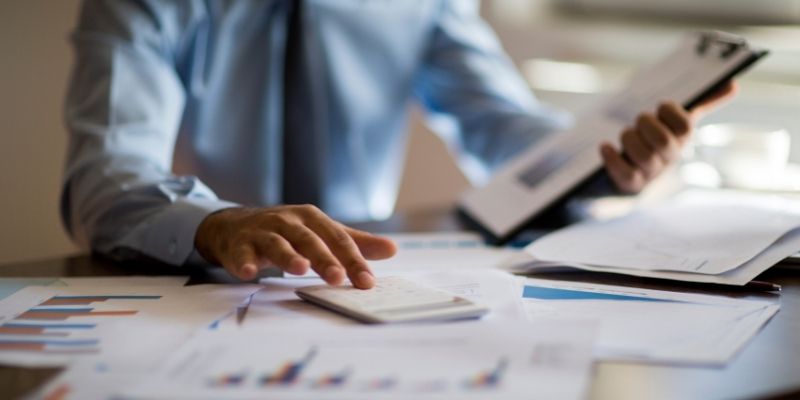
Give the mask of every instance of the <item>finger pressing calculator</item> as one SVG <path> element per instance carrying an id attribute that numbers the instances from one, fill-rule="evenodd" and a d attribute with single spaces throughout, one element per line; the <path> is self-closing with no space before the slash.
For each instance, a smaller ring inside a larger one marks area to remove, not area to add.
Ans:
<path id="1" fill-rule="evenodd" d="M 296 289 L 295 293 L 302 299 L 360 321 L 368 323 L 398 323 L 428 321 L 445 321 L 458 319 L 477 318 L 489 312 L 488 308 L 442 290 L 426 286 L 398 277 L 383 277 L 377 279 L 373 289 L 363 290 L 347 286 L 314 285 Z"/>

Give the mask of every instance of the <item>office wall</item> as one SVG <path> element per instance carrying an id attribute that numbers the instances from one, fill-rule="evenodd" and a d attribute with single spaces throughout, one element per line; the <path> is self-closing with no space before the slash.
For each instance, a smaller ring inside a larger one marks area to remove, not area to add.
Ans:
<path id="1" fill-rule="evenodd" d="M 0 263 L 41 258 L 74 252 L 74 247 L 63 232 L 58 218 L 57 199 L 66 136 L 62 125 L 61 107 L 71 56 L 67 41 L 67 35 L 76 17 L 78 0 L 0 0 Z"/>

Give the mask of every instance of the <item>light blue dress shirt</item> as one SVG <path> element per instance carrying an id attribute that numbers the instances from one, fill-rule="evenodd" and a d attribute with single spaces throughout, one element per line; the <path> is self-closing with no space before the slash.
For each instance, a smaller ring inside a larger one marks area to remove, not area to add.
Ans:
<path id="1" fill-rule="evenodd" d="M 63 220 L 73 238 L 97 251 L 121 259 L 144 256 L 175 265 L 185 264 L 192 254 L 195 229 L 210 212 L 235 205 L 269 206 L 282 203 L 282 178 L 291 179 L 291 170 L 283 172 L 282 145 L 282 78 L 289 0 L 216 0 L 136 1 L 86 1 L 72 39 L 76 57 L 65 109 L 70 138 L 61 203 Z M 407 110 L 411 101 L 419 102 L 462 160 L 472 160 L 488 170 L 548 133 L 565 127 L 569 118 L 536 102 L 492 33 L 478 15 L 478 2 L 467 0 L 310 0 L 305 3 L 304 39 L 315 44 L 313 55 L 314 100 L 320 112 L 309 116 L 326 128 L 326 178 L 319 191 L 324 195 L 318 205 L 331 216 L 345 221 L 384 218 L 392 212 L 405 154 Z M 289 162 L 314 163 L 313 158 Z"/>

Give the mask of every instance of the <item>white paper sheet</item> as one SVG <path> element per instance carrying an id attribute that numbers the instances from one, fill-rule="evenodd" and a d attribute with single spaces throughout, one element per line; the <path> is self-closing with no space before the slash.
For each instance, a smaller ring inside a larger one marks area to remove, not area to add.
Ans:
<path id="1" fill-rule="evenodd" d="M 399 271 L 414 269 L 448 269 L 453 268 L 468 269 L 494 268 L 500 265 L 509 257 L 519 252 L 517 249 L 501 248 L 486 245 L 478 234 L 466 232 L 451 232 L 449 233 L 420 233 L 387 235 L 398 245 L 398 253 L 388 260 L 370 261 L 373 270 L 377 276 L 389 274 L 394 275 Z"/>
<path id="2" fill-rule="evenodd" d="M 392 234 L 383 235 L 393 240 L 398 248 L 397 254 L 390 259 L 382 260 L 372 260 L 368 262 L 375 276 L 394 276 L 408 271 L 419 270 L 425 271 L 458 268 L 459 269 L 486 269 L 497 268 L 505 264 L 508 259 L 522 253 L 521 249 L 487 246 L 479 234 L 470 232 L 437 232 L 435 233 L 414 233 Z M 310 270 L 307 274 L 300 276 L 285 274 L 285 278 L 319 278 L 318 274 Z"/>
<path id="3" fill-rule="evenodd" d="M 593 324 L 532 324 L 522 323 L 500 325 L 470 322 L 435 325 L 379 327 L 365 326 L 334 328 L 323 331 L 272 329 L 242 333 L 234 336 L 227 332 L 209 332 L 196 336 L 170 357 L 157 374 L 124 393 L 129 398 L 199 399 L 204 398 L 248 399 L 253 398 L 288 399 L 480 399 L 581 398 L 588 382 Z"/>
<path id="4" fill-rule="evenodd" d="M 583 264 L 558 262 L 546 262 L 533 259 L 528 255 L 528 261 L 521 257 L 502 267 L 509 271 L 522 274 L 531 274 L 553 270 L 558 270 L 566 268 L 572 268 L 590 271 L 679 281 L 741 286 L 746 284 L 762 273 L 782 260 L 786 258 L 786 254 L 791 254 L 800 248 L 800 229 L 791 231 L 757 256 L 735 269 L 716 275 L 709 275 L 683 272 L 661 271 L 615 268 L 601 267 Z"/>
<path id="5" fill-rule="evenodd" d="M 464 270 L 455 268 L 446 270 L 410 272 L 398 275 L 414 281 L 447 291 L 475 302 L 488 306 L 492 312 L 482 318 L 488 321 L 514 321 L 525 320 L 525 313 L 520 300 L 523 278 L 518 277 L 499 270 L 486 270 L 480 269 Z"/>
<path id="6" fill-rule="evenodd" d="M 600 359 L 607 360 L 698 365 L 724 365 L 744 346 L 779 309 L 778 301 L 756 301 L 714 296 L 585 283 L 536 279 L 527 279 L 523 293 L 527 313 L 533 321 L 584 319 L 596 320 L 601 324 L 595 354 Z"/>
<path id="7" fill-rule="evenodd" d="M 106 371 L 100 371 L 93 368 L 86 369 L 72 366 L 24 399 L 29 400 L 106 400 L 113 399 L 115 394 L 123 388 L 135 386 L 147 376 L 142 373 L 122 373 Z"/>
<path id="8" fill-rule="evenodd" d="M 440 269 L 429 271 L 417 269 L 409 270 L 395 270 L 394 275 L 450 292 L 489 307 L 491 312 L 482 318 L 485 320 L 525 320 L 525 316 L 520 297 L 521 289 L 520 278 L 495 269 Z M 265 288 L 254 295 L 242 325 L 237 324 L 236 319 L 233 315 L 219 322 L 217 329 L 223 330 L 259 329 L 272 326 L 305 325 L 353 325 L 357 322 L 328 310 L 299 299 L 293 292 L 299 287 L 322 284 L 320 278 L 268 278 L 261 281 Z"/>
<path id="9" fill-rule="evenodd" d="M 146 370 L 197 329 L 206 327 L 216 319 L 228 313 L 248 295 L 259 289 L 259 285 L 200 285 L 185 287 L 157 286 L 133 287 L 44 287 L 36 286 L 24 288 L 0 303 L 0 363 L 27 366 L 63 366 L 79 360 L 93 363 L 98 368 L 120 372 Z"/>
<path id="10" fill-rule="evenodd" d="M 591 221 L 570 226 L 536 240 L 525 250 L 539 260 L 584 264 L 601 267 L 657 271 L 669 271 L 716 275 L 736 269 L 751 260 L 792 230 L 800 226 L 800 216 L 773 209 L 736 205 L 699 205 L 668 204 L 644 210 L 619 218 L 603 221 Z M 788 256 L 796 252 L 796 248 L 782 256 Z"/>
<path id="11" fill-rule="evenodd" d="M 237 321 L 236 315 L 232 313 L 219 321 L 212 330 L 225 331 L 231 330 L 238 331 L 257 329 L 279 328 L 289 326 L 294 326 L 298 329 L 319 329 L 323 327 L 358 324 L 357 322 L 333 312 L 302 300 L 295 295 L 294 290 L 304 286 L 324 284 L 320 278 L 267 278 L 261 280 L 262 289 L 254 294 L 240 325 Z"/>

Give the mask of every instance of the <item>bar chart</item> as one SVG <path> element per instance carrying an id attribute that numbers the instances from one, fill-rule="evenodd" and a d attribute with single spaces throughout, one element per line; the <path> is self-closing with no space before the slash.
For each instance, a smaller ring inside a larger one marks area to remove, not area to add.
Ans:
<path id="1" fill-rule="evenodd" d="M 323 375 L 315 380 L 312 387 L 316 389 L 325 389 L 330 388 L 341 387 L 348 383 L 348 377 L 352 374 L 352 369 L 348 367 L 344 367 L 341 371 L 333 373 L 328 373 Z"/>
<path id="2" fill-rule="evenodd" d="M 259 285 L 201 285 L 182 286 L 182 280 L 155 281 L 152 285 L 149 278 L 100 278 L 77 282 L 73 285 L 45 286 L 27 286 L 0 300 L 0 363 L 40 367 L 60 367 L 81 363 L 108 372 L 146 371 L 152 369 L 155 362 L 174 349 L 196 330 L 205 330 L 210 322 L 230 313 L 244 298 L 261 289 Z M 236 384 L 236 376 L 231 376 L 231 384 Z M 231 372 L 244 372 L 240 369 Z"/>
<path id="3" fill-rule="evenodd" d="M 502 379 L 504 371 L 505 371 L 508 365 L 508 358 L 501 358 L 494 369 L 480 373 L 473 378 L 467 381 L 465 386 L 472 389 L 491 388 L 499 385 Z"/>
<path id="4" fill-rule="evenodd" d="M 71 330 L 86 330 L 91 329 L 97 326 L 96 324 L 64 324 L 50 323 L 10 322 L 0 325 L 0 335 L 19 335 L 45 337 L 62 337 L 69 336 Z"/>
<path id="5" fill-rule="evenodd" d="M 19 313 L 8 321 L 0 325 L 0 352 L 30 352 L 54 354 L 78 354 L 99 352 L 101 343 L 98 337 L 86 337 L 108 318 L 116 318 L 136 315 L 140 310 L 114 306 L 113 301 L 125 301 L 127 305 L 131 301 L 152 301 L 161 299 L 160 295 L 55 295 L 47 298 L 35 305 Z M 99 310 L 96 304 L 101 304 L 105 307 Z"/>
<path id="6" fill-rule="evenodd" d="M 259 373 L 260 366 L 254 365 L 232 372 L 212 373 L 206 380 L 208 388 L 222 388 L 270 392 L 276 389 L 284 391 L 303 390 L 314 392 L 324 392 L 332 390 L 343 390 L 357 392 L 424 394 L 454 392 L 491 391 L 500 387 L 509 364 L 509 357 L 501 357 L 495 364 L 483 369 L 478 368 L 465 370 L 454 374 L 447 374 L 442 371 L 436 376 L 409 374 L 407 369 L 397 367 L 395 371 L 376 376 L 363 359 L 343 358 L 339 350 L 328 348 L 321 350 L 316 346 L 312 346 L 301 355 L 286 360 L 278 364 L 276 368 Z M 314 362 L 321 357 L 323 366 L 315 368 Z M 333 367 L 337 360 L 344 366 Z M 387 352 L 380 350 L 375 355 Z M 466 372 L 473 369 L 474 373 Z"/>
<path id="7" fill-rule="evenodd" d="M 26 339 L 20 340 L 0 338 L 0 351 L 30 351 L 54 353 L 68 354 L 81 353 L 92 353 L 98 351 L 99 340 L 95 339 L 65 340 L 31 339 Z"/>
<path id="8" fill-rule="evenodd" d="M 290 385 L 295 383 L 298 379 L 303 370 L 313 359 L 317 353 L 317 349 L 313 346 L 300 361 L 288 361 L 275 372 L 266 374 L 260 379 L 260 384 L 263 386 L 280 385 Z"/>
<path id="9" fill-rule="evenodd" d="M 222 374 L 209 380 L 209 386 L 214 387 L 237 387 L 245 383 L 249 374 L 247 370 L 239 372 Z"/>
<path id="10" fill-rule="evenodd" d="M 572 323 L 568 326 L 541 324 L 533 325 L 523 322 L 498 325 L 465 323 L 385 327 L 345 326 L 320 330 L 273 326 L 236 332 L 235 340 L 228 332 L 211 330 L 195 335 L 161 364 L 160 368 L 137 386 L 124 393 L 130 398 L 194 399 L 198 398 L 257 399 L 261 398 L 374 400 L 379 398 L 396 399 L 529 399 L 532 393 L 541 394 L 540 398 L 579 398 L 587 379 L 591 360 L 592 325 Z M 543 346 L 554 353 L 543 362 L 533 357 Z M 557 359 L 559 363 L 547 363 L 548 359 Z"/>

